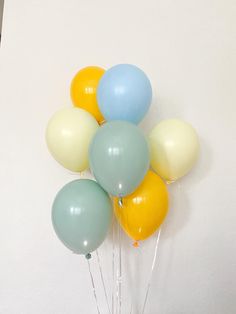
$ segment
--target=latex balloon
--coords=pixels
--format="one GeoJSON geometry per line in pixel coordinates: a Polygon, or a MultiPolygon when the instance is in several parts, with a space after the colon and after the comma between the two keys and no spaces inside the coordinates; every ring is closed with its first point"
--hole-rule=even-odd
{"type": "Polygon", "coordinates": [[[82,69],[76,74],[71,83],[71,90],[70,90],[72,102],[73,102],[74,106],[84,109],[94,116],[96,120],[100,123],[104,121],[104,118],[99,109],[98,104],[96,98],[96,92],[99,81],[102,76],[105,72],[105,70],[99,67],[94,66],[90,66],[82,69]]]}
{"type": "Polygon", "coordinates": [[[107,193],[94,181],[86,179],[81,180],[75,180],[65,185],[57,194],[52,207],[52,220],[53,226],[57,235],[64,245],[74,252],[80,254],[87,254],[97,249],[103,242],[107,234],[112,218],[112,203],[107,193]]]}
{"type": "Polygon", "coordinates": [[[196,162],[199,152],[199,143],[197,133],[190,124],[178,119],[170,119],[168,120],[164,120],[155,126],[151,132],[149,138],[151,153],[151,166],[161,177],[168,181],[174,181],[188,173],[196,162]]]}
{"type": "Polygon", "coordinates": [[[129,64],[120,64],[111,68],[104,74],[99,83],[98,88],[97,96],[99,107],[102,113],[107,121],[116,120],[125,120],[137,124],[142,120],[149,108],[152,98],[152,90],[150,82],[148,78],[144,72],[136,66],[129,64]]]}
{"type": "Polygon", "coordinates": [[[132,193],[142,180],[146,173],[149,167],[149,150],[147,142],[144,135],[138,127],[130,123],[123,121],[113,121],[102,126],[95,135],[90,145],[89,156],[90,167],[97,181],[106,191],[115,196],[123,196],[132,193]]]}
{"type": "Polygon", "coordinates": [[[113,199],[115,212],[116,216],[122,227],[129,236],[136,241],[143,240],[150,236],[159,228],[167,214],[168,208],[168,193],[165,185],[161,178],[152,171],[148,171],[144,179],[138,188],[131,194],[123,198],[121,205],[118,197],[113,199]]]}
{"type": "Polygon", "coordinates": [[[96,120],[89,113],[82,109],[76,108],[64,108],[54,114],[48,124],[46,132],[46,139],[49,150],[54,158],[63,166],[72,171],[79,172],[88,168],[88,150],[91,139],[97,130],[99,126],[96,120]]]}

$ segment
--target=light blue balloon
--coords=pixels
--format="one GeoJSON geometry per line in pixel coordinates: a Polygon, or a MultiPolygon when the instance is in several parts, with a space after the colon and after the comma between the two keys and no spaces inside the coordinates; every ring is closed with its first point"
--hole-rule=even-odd
{"type": "Polygon", "coordinates": [[[58,237],[63,243],[67,247],[75,253],[84,254],[90,257],[90,253],[98,248],[104,240],[107,234],[112,218],[112,204],[108,195],[95,181],[87,179],[82,179],[73,181],[65,185],[57,194],[52,207],[52,221],[54,229],[58,237]]]}
{"type": "Polygon", "coordinates": [[[129,64],[119,64],[106,71],[99,83],[97,93],[97,99],[101,112],[107,121],[116,120],[125,120],[137,124],[141,121],[147,112],[150,106],[152,98],[152,89],[150,81],[144,72],[136,66],[129,64]]]}

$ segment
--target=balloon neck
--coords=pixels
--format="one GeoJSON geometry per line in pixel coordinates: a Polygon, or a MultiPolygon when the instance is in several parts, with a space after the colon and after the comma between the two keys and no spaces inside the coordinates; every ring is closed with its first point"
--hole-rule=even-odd
{"type": "Polygon", "coordinates": [[[137,241],[136,240],[133,244],[134,247],[137,248],[139,247],[139,242],[137,241]]]}
{"type": "Polygon", "coordinates": [[[169,185],[175,182],[177,180],[168,180],[167,179],[166,184],[169,185]]]}
{"type": "Polygon", "coordinates": [[[122,197],[119,197],[118,202],[119,207],[123,207],[123,201],[122,197]]]}
{"type": "Polygon", "coordinates": [[[89,253],[85,255],[85,257],[87,260],[91,259],[91,254],[89,253]]]}

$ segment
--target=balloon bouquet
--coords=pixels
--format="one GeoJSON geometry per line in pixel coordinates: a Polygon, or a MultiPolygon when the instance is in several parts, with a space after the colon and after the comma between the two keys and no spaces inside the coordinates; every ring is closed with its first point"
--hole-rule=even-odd
{"type": "Polygon", "coordinates": [[[63,166],[71,171],[79,173],[89,168],[97,181],[86,179],[79,179],[66,184],[57,194],[52,207],[52,222],[57,235],[64,245],[74,252],[85,255],[87,259],[91,258],[91,253],[101,245],[105,238],[111,224],[114,209],[115,215],[123,229],[134,241],[134,246],[138,246],[138,242],[149,237],[160,227],[166,216],[168,209],[168,194],[165,182],[173,182],[188,173],[196,161],[199,149],[199,144],[197,134],[190,124],[178,119],[165,120],[158,123],[146,138],[137,125],[143,118],[149,109],[152,99],[152,89],[149,79],[143,71],[134,65],[126,64],[119,64],[106,71],[98,67],[92,66],[84,68],[77,73],[71,84],[71,97],[74,107],[62,109],[55,113],[48,123],[46,137],[48,148],[54,158],[63,166]]]}

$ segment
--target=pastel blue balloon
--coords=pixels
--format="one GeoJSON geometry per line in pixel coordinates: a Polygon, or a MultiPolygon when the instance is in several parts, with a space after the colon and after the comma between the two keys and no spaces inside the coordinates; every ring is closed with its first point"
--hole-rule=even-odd
{"type": "Polygon", "coordinates": [[[144,72],[136,66],[129,64],[119,64],[107,70],[100,80],[97,92],[97,99],[100,110],[107,121],[116,120],[125,120],[137,124],[141,121],[147,112],[150,106],[152,98],[152,89],[150,81],[144,72]]]}
{"type": "Polygon", "coordinates": [[[58,237],[63,243],[67,247],[75,253],[87,255],[88,259],[90,257],[90,253],[98,248],[104,240],[107,234],[112,218],[112,204],[108,195],[95,181],[87,179],[79,179],[71,182],[65,185],[57,194],[52,207],[52,221],[54,229],[58,237]]]}

